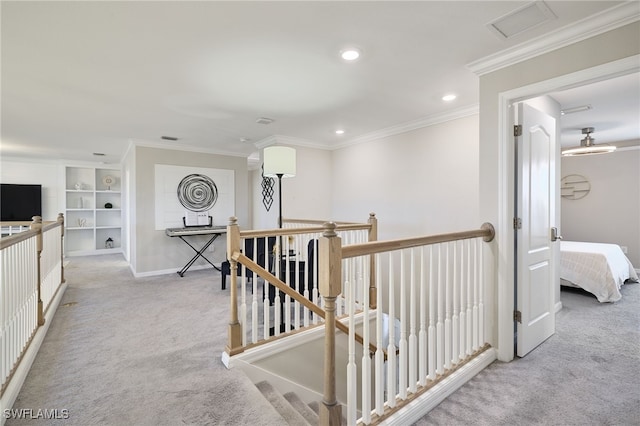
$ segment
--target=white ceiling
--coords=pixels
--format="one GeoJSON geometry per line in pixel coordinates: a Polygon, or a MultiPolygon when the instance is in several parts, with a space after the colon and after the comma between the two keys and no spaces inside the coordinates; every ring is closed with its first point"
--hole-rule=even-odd
{"type": "MultiPolygon", "coordinates": [[[[488,29],[487,23],[531,3],[520,1],[424,1],[224,2],[210,1],[188,2],[1,2],[2,155],[12,156],[119,162],[131,141],[141,144],[247,156],[272,140],[329,149],[364,140],[376,132],[473,110],[479,101],[478,78],[468,65],[505,52],[511,52],[557,33],[624,9],[638,20],[638,1],[545,1],[557,18],[505,40],[488,29]],[[339,51],[348,46],[360,47],[363,56],[353,64],[340,60],[339,51]],[[440,97],[453,91],[459,97],[449,104],[440,97]],[[255,123],[260,116],[276,120],[268,125],[255,123]],[[164,141],[160,136],[178,137],[178,142],[164,141]],[[345,130],[344,135],[335,135],[337,127],[345,130]],[[93,157],[94,152],[106,153],[106,157],[93,157]]],[[[637,74],[614,81],[552,94],[565,107],[591,103],[592,111],[563,117],[563,145],[578,144],[581,127],[594,126],[596,141],[640,139],[640,88],[637,74]]]]}

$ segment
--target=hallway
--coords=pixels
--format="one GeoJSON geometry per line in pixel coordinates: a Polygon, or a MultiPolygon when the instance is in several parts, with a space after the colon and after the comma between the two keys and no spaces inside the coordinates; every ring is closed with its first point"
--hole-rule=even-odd
{"type": "MultiPolygon", "coordinates": [[[[190,271],[182,278],[176,274],[134,279],[122,255],[106,255],[68,258],[65,274],[68,286],[51,326],[13,408],[27,410],[23,413],[28,417],[37,415],[38,410],[58,410],[59,418],[68,413],[68,419],[46,422],[48,424],[83,425],[167,425],[188,424],[245,425],[280,425],[281,418],[240,370],[227,370],[219,358],[225,345],[228,316],[228,291],[220,291],[220,273],[211,269],[190,271]]],[[[9,419],[5,425],[45,424],[37,420],[9,419]]]]}

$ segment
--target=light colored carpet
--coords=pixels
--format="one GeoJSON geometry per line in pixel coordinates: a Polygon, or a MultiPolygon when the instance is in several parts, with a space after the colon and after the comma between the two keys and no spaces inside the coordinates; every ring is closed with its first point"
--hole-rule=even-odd
{"type": "MultiPolygon", "coordinates": [[[[32,368],[13,409],[67,409],[70,419],[54,421],[8,419],[7,425],[39,424],[94,425],[282,425],[284,420],[239,369],[226,370],[219,357],[225,345],[228,316],[228,290],[220,291],[220,274],[214,270],[188,271],[182,279],[176,274],[140,279],[134,279],[120,254],[71,258],[66,271],[68,288],[32,368]]],[[[419,421],[415,425],[640,425],[640,284],[629,284],[622,288],[623,299],[615,304],[600,304],[590,294],[562,291],[563,310],[557,315],[557,333],[526,357],[510,363],[494,363],[419,421]]]]}
{"type": "Polygon", "coordinates": [[[211,269],[187,272],[183,278],[173,274],[135,280],[121,255],[72,257],[65,271],[68,287],[38,355],[13,408],[18,409],[68,409],[69,419],[56,421],[28,420],[7,420],[7,425],[34,424],[101,425],[282,425],[282,418],[239,369],[227,370],[219,358],[226,342],[229,291],[220,290],[220,273],[211,269]]]}
{"type": "Polygon", "coordinates": [[[526,356],[509,363],[495,362],[415,424],[416,426],[437,425],[640,425],[640,284],[626,284],[621,288],[622,298],[619,302],[600,304],[594,296],[579,290],[563,290],[560,295],[564,307],[557,315],[556,334],[526,356]]]}

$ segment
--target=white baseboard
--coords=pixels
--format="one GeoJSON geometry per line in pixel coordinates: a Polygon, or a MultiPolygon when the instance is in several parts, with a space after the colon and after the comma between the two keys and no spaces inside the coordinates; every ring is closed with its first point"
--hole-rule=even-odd
{"type": "MultiPolygon", "coordinates": [[[[171,274],[175,274],[183,268],[179,267],[169,269],[159,270],[144,272],[138,272],[134,271],[130,263],[130,268],[135,278],[149,277],[154,276],[171,274]]],[[[195,265],[191,267],[190,266],[189,271],[201,270],[206,269],[215,269],[209,265],[203,265],[195,266],[195,265]]],[[[187,271],[185,274],[189,272],[187,271]]]]}
{"type": "Polygon", "coordinates": [[[422,395],[406,405],[404,409],[381,422],[380,425],[396,425],[400,426],[412,424],[416,422],[434,408],[441,402],[457,390],[494,361],[498,358],[495,349],[490,348],[463,366],[453,374],[446,378],[422,395]]]}
{"type": "Polygon", "coordinates": [[[62,283],[50,305],[45,315],[45,323],[37,329],[33,338],[0,400],[0,426],[4,425],[6,420],[4,414],[4,410],[12,407],[28,374],[55,314],[65,292],[67,287],[67,283],[62,283]]]}
{"type": "Polygon", "coordinates": [[[561,310],[563,306],[561,301],[558,301],[555,305],[555,313],[557,313],[561,310]]]}

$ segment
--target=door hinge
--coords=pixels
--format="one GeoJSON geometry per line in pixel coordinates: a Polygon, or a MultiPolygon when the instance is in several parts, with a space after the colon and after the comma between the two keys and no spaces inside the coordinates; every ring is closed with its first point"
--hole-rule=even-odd
{"type": "Polygon", "coordinates": [[[514,125],[514,135],[515,137],[522,136],[522,125],[514,125]]]}
{"type": "Polygon", "coordinates": [[[522,227],[522,221],[521,219],[516,217],[516,218],[513,219],[513,228],[516,229],[521,229],[522,227]]]}
{"type": "Polygon", "coordinates": [[[515,310],[514,311],[513,320],[519,323],[522,323],[522,316],[521,311],[515,310]]]}

